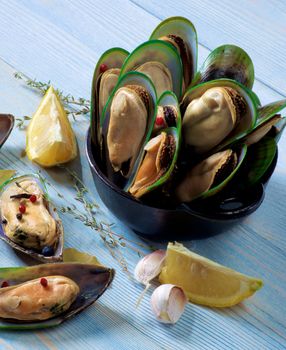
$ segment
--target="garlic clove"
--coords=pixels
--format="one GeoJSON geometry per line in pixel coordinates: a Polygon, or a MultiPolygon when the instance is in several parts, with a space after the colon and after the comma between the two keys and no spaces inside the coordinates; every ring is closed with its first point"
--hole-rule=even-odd
{"type": "Polygon", "coordinates": [[[139,261],[135,268],[134,275],[135,279],[139,282],[145,285],[148,285],[150,281],[154,279],[161,271],[165,260],[166,252],[165,250],[157,250],[152,253],[147,255],[139,261]]]}
{"type": "Polygon", "coordinates": [[[182,288],[171,284],[164,284],[155,289],[151,297],[151,303],[152,309],[157,319],[158,320],[163,323],[169,323],[173,324],[177,322],[183,313],[186,303],[187,305],[188,300],[182,288]]]}

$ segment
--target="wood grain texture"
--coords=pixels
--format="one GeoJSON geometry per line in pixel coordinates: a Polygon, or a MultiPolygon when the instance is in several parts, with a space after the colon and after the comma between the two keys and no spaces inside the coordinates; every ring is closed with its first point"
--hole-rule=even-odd
{"type": "Polygon", "coordinates": [[[285,54],[286,50],[286,2],[282,0],[275,0],[271,1],[263,0],[241,0],[236,2],[228,0],[215,1],[211,0],[193,1],[184,1],[176,2],[167,0],[162,3],[154,0],[131,0],[136,4],[161,20],[170,16],[179,15],[189,18],[194,24],[197,30],[199,43],[211,50],[223,44],[234,44],[240,46],[247,51],[254,63],[256,75],[258,79],[282,95],[286,96],[286,58],[285,54]]]}
{"type": "MultiPolygon", "coordinates": [[[[186,245],[195,251],[241,272],[263,278],[265,285],[254,297],[231,309],[219,310],[205,308],[188,304],[187,311],[176,326],[167,326],[159,323],[152,317],[149,303],[150,291],[137,311],[135,304],[142,287],[131,281],[112,258],[95,232],[66,214],[62,215],[65,232],[65,245],[95,254],[105,265],[116,268],[117,274],[113,285],[95,305],[60,327],[45,331],[16,333],[10,332],[0,332],[0,348],[10,349],[197,349],[282,349],[286,347],[285,293],[286,289],[285,267],[286,263],[285,210],[281,203],[285,195],[286,157],[284,152],[286,140],[284,135],[280,142],[280,153],[277,168],[268,186],[265,201],[259,210],[240,224],[217,236],[203,240],[191,241],[187,237],[192,228],[186,228],[186,245]]],[[[44,81],[51,79],[55,86],[79,96],[88,98],[92,75],[96,61],[103,51],[112,46],[121,46],[129,50],[148,38],[152,30],[159,22],[156,8],[145,10],[133,3],[123,0],[111,2],[71,1],[0,1],[0,55],[7,63],[0,60],[0,100],[1,112],[9,112],[15,115],[31,115],[39,103],[40,97],[13,77],[13,73],[18,70],[44,81]]],[[[143,243],[140,239],[111,215],[98,198],[84,152],[84,141],[89,122],[87,118],[81,117],[73,124],[79,143],[80,157],[69,166],[78,172],[91,192],[90,196],[100,202],[102,210],[98,215],[105,220],[115,223],[114,230],[128,238],[143,243]]],[[[17,169],[19,173],[37,171],[38,167],[20,156],[25,146],[25,133],[15,129],[7,142],[1,150],[0,167],[17,169]]],[[[69,178],[64,170],[55,169],[42,172],[58,188],[67,200],[74,201],[74,192],[69,178]]],[[[14,266],[26,264],[24,260],[0,241],[0,256],[1,266],[14,266]]],[[[255,90],[265,103],[281,98],[282,95],[267,87],[264,81],[255,81],[255,90]]],[[[129,249],[122,249],[131,272],[138,260],[138,255],[129,249]]],[[[201,42],[211,40],[209,47],[217,46],[215,36],[199,31],[201,42]]],[[[200,63],[210,51],[205,47],[199,46],[200,63]]],[[[65,203],[51,190],[53,201],[59,206],[65,203]]],[[[176,4],[178,13],[186,9],[186,3],[176,4]]],[[[257,57],[256,64],[266,65],[262,58],[257,57]]],[[[212,27],[217,18],[209,19],[208,25],[212,27]]],[[[155,3],[144,2],[148,6],[155,3]]]]}

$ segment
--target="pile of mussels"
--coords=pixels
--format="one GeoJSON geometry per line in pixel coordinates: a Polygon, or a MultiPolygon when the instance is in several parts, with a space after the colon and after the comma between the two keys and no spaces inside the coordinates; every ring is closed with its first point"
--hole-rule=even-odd
{"type": "Polygon", "coordinates": [[[113,48],[105,52],[100,58],[96,66],[92,88],[91,130],[95,156],[105,174],[113,183],[146,203],[157,204],[160,197],[160,203],[186,203],[216,195],[230,188],[238,190],[245,189],[258,183],[271,165],[276,154],[277,148],[276,144],[286,123],[285,119],[278,114],[286,105],[286,100],[278,101],[262,107],[258,97],[252,90],[254,79],[254,69],[252,61],[245,51],[235,45],[223,45],[211,52],[199,70],[197,70],[197,57],[198,49],[196,29],[188,19],[180,17],[172,17],[161,22],[151,35],[149,40],[140,45],[131,54],[120,48],[113,48]],[[229,186],[235,182],[237,186],[229,186]]]}

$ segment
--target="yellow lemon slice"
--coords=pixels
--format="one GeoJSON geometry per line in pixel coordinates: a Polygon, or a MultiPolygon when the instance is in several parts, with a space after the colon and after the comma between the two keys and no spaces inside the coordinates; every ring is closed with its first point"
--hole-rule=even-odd
{"type": "Polygon", "coordinates": [[[215,307],[230,307],[240,302],[253,294],[262,287],[263,283],[260,279],[253,278],[235,271],[190,251],[181,244],[177,243],[169,243],[168,246],[165,265],[163,268],[159,277],[160,282],[166,284],[174,284],[183,288],[190,301],[199,304],[215,307]]]}
{"type": "Polygon", "coordinates": [[[27,131],[26,142],[26,153],[29,159],[36,162],[42,166],[49,167],[59,164],[65,163],[73,159],[77,156],[77,145],[75,136],[63,106],[53,87],[51,86],[44,96],[37,110],[30,121],[27,131]]]}

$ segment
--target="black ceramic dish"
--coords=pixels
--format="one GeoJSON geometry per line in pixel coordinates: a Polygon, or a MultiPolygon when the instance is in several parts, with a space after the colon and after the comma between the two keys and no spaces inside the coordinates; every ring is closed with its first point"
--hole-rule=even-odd
{"type": "Polygon", "coordinates": [[[92,145],[90,131],[88,131],[86,142],[86,152],[96,187],[102,201],[117,218],[136,232],[141,235],[152,237],[163,237],[177,239],[184,236],[190,239],[195,239],[202,238],[219,233],[231,225],[254,212],[261,204],[264,198],[265,187],[275,168],[277,161],[277,152],[270,167],[259,184],[253,187],[249,190],[240,192],[239,196],[231,196],[213,200],[202,201],[194,206],[190,206],[183,204],[173,209],[163,209],[146,205],[135,199],[109,181],[102,171],[100,162],[92,145]]]}

